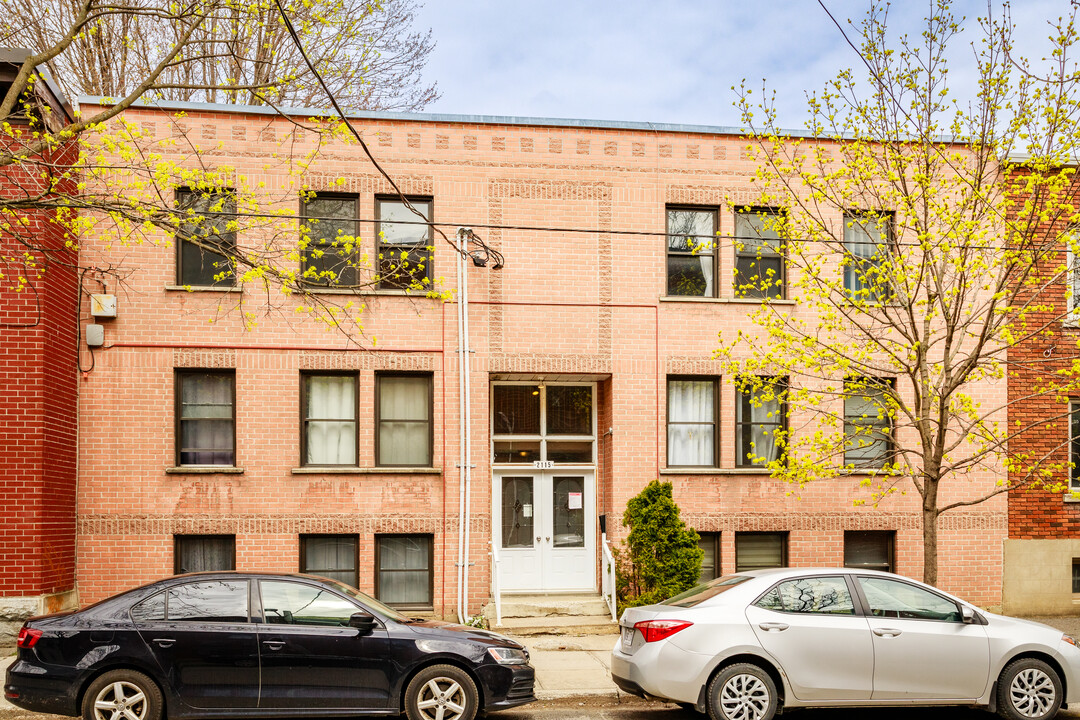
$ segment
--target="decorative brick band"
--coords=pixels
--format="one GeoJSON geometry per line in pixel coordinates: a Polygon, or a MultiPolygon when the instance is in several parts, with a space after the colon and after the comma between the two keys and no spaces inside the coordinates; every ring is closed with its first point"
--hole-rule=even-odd
{"type": "Polygon", "coordinates": [[[722,371],[722,363],[718,360],[696,356],[672,356],[665,359],[666,373],[671,374],[702,375],[720,375],[722,371]]]}
{"type": "MultiPolygon", "coordinates": [[[[787,530],[810,531],[877,530],[919,530],[922,526],[921,513],[849,513],[833,512],[808,515],[793,515],[789,513],[747,513],[716,515],[712,514],[686,514],[682,516],[686,523],[697,530],[709,532],[724,531],[783,531],[787,530]]],[[[1007,528],[1007,513],[976,513],[946,514],[939,517],[939,530],[995,529],[1004,532],[1007,528]]]]}
{"type": "MultiPolygon", "coordinates": [[[[286,516],[281,515],[159,516],[91,515],[80,518],[77,526],[79,535],[96,536],[125,536],[191,534],[225,534],[248,535],[281,534],[318,534],[347,533],[364,534],[387,533],[432,533],[456,531],[459,524],[456,517],[447,518],[445,523],[440,515],[379,514],[375,515],[320,515],[286,516]]],[[[470,532],[486,536],[490,527],[490,515],[473,515],[470,520],[470,532]]]]}
{"type": "MultiPolygon", "coordinates": [[[[303,179],[315,192],[345,192],[361,194],[392,193],[393,189],[385,179],[380,176],[365,174],[350,174],[346,172],[339,176],[316,173],[305,175],[303,179]],[[344,178],[344,184],[337,182],[339,178],[344,178]]],[[[394,178],[404,193],[419,195],[434,195],[434,178],[429,175],[401,175],[394,178]]],[[[323,162],[327,159],[322,157],[323,162]]]]}
{"type": "Polygon", "coordinates": [[[300,370],[389,370],[412,371],[434,371],[436,362],[435,355],[416,353],[388,353],[373,350],[361,352],[342,352],[300,351],[297,357],[300,370]]]}
{"type": "Polygon", "coordinates": [[[594,374],[612,374],[612,362],[610,358],[595,356],[549,354],[518,354],[492,353],[489,359],[489,372],[496,373],[594,374]]]}
{"type": "Polygon", "coordinates": [[[173,349],[173,368],[236,368],[236,351],[232,349],[173,349]]]}

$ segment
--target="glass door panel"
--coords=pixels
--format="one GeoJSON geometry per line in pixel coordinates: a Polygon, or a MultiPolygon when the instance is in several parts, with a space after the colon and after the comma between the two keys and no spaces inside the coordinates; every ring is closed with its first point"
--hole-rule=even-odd
{"type": "Polygon", "coordinates": [[[555,548],[581,548],[585,546],[584,479],[580,476],[554,476],[552,480],[552,539],[555,548]]]}
{"type": "Polygon", "coordinates": [[[534,543],[533,539],[534,517],[534,493],[532,477],[513,476],[502,478],[502,516],[501,520],[502,530],[502,548],[532,548],[534,543]]]}

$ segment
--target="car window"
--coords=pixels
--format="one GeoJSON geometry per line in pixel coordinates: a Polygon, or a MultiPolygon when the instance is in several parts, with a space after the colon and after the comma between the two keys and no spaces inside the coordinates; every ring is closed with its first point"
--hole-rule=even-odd
{"type": "Polygon", "coordinates": [[[131,617],[133,622],[139,623],[165,620],[165,601],[166,595],[162,592],[154,595],[140,602],[131,608],[131,617]]]}
{"type": "Polygon", "coordinates": [[[885,578],[873,577],[859,577],[858,581],[870,607],[872,615],[876,617],[924,619],[960,622],[962,618],[959,608],[953,601],[914,585],[885,578]]]}
{"type": "Polygon", "coordinates": [[[329,626],[348,626],[350,617],[362,610],[351,602],[324,588],[300,583],[284,581],[260,581],[261,591],[265,622],[272,624],[287,624],[329,626]]]}
{"type": "Polygon", "coordinates": [[[766,594],[755,604],[759,607],[784,612],[802,613],[854,615],[855,611],[853,602],[845,580],[842,576],[797,578],[780,583],[766,594]]]}
{"type": "Polygon", "coordinates": [[[204,580],[179,586],[168,590],[166,601],[166,616],[171,621],[185,621],[247,623],[249,618],[248,605],[248,582],[241,580],[204,580]]]}
{"type": "Polygon", "coordinates": [[[699,585],[663,601],[659,604],[683,607],[693,607],[704,601],[728,590],[737,585],[750,579],[749,576],[732,575],[716,578],[706,583],[699,585]]]}

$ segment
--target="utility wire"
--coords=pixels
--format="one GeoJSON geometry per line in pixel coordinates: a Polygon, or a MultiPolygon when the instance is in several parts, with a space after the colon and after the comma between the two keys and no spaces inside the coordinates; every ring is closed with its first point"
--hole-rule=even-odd
{"type": "MultiPolygon", "coordinates": [[[[428,220],[421,211],[415,208],[390,175],[385,171],[375,158],[363,138],[350,122],[334,96],[308,56],[297,33],[280,0],[274,0],[288,32],[310,71],[315,76],[339,117],[362,148],[373,165],[388,182],[400,198],[405,207],[426,222],[428,220]]],[[[452,242],[439,227],[430,225],[442,238],[449,245],[479,266],[485,265],[489,257],[495,260],[494,269],[502,267],[504,258],[499,252],[488,246],[470,230],[466,232],[461,246],[452,242]],[[480,247],[480,252],[468,252],[467,247],[468,241],[480,247]]]]}
{"type": "MultiPolygon", "coordinates": [[[[751,236],[683,233],[660,231],[607,229],[548,226],[513,225],[460,222],[447,222],[395,220],[391,221],[357,217],[319,216],[282,213],[267,213],[214,210],[194,217],[211,217],[215,216],[264,218],[284,220],[309,220],[335,222],[353,222],[367,224],[388,224],[426,226],[437,230],[440,226],[539,232],[587,234],[605,234],[615,236],[630,236],[732,240],[745,244],[762,240],[775,239],[783,243],[826,243],[831,241],[808,238],[767,238],[760,236],[751,236]]],[[[975,245],[953,242],[952,247],[959,249],[978,250],[1002,250],[1002,245],[975,245]]],[[[921,248],[923,244],[915,242],[878,242],[851,242],[855,245],[887,244],[892,247],[906,247],[921,248]]],[[[830,242],[840,243],[844,241],[835,239],[830,242]]],[[[931,242],[931,249],[936,249],[936,245],[931,242]]]]}

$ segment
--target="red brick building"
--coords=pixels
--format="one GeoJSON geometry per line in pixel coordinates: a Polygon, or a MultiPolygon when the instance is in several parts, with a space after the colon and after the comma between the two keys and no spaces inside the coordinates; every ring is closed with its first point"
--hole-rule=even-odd
{"type": "MultiPolygon", "coordinates": [[[[28,210],[5,215],[4,221],[14,229],[0,233],[0,449],[0,512],[4,519],[0,540],[0,643],[8,643],[25,617],[66,607],[75,601],[75,509],[77,426],[78,255],[65,246],[64,229],[53,221],[53,211],[28,210]]],[[[70,147],[43,153],[0,169],[0,195],[7,199],[27,198],[50,190],[51,181],[67,172],[76,155],[70,147]]],[[[4,138],[5,147],[18,150],[32,133],[29,116],[35,116],[36,127],[71,121],[71,108],[43,69],[25,108],[10,119],[13,135],[4,138]]],[[[0,49],[0,96],[5,95],[28,52],[0,49]]],[[[55,188],[61,194],[73,192],[75,183],[67,178],[55,188]]]]}
{"type": "MultiPolygon", "coordinates": [[[[143,244],[123,249],[132,272],[80,395],[78,587],[84,603],[176,571],[216,567],[316,572],[343,578],[391,603],[446,616],[475,613],[489,598],[494,580],[504,592],[596,591],[600,586],[600,521],[618,541],[625,502],[655,477],[672,481],[685,520],[702,534],[708,575],[761,566],[862,564],[920,577],[922,554],[919,504],[914,494],[889,496],[877,509],[853,506],[862,477],[847,476],[805,487],[796,496],[742,459],[756,418],[713,357],[718,331],[753,330],[747,316],[760,300],[735,296],[732,278],[740,261],[730,241],[703,255],[665,237],[678,224],[729,239],[744,220],[735,209],[758,199],[737,130],[727,128],[429,115],[368,114],[354,120],[381,162],[417,207],[449,233],[466,226],[505,256],[504,268],[468,266],[468,335],[458,333],[458,305],[386,289],[365,292],[364,350],[287,310],[248,329],[234,311],[242,299],[257,303],[255,285],[194,268],[184,252],[143,244]],[[467,384],[459,351],[467,339],[467,384]],[[472,422],[460,423],[464,393],[472,422]]],[[[257,108],[189,105],[131,109],[125,118],[163,149],[179,129],[209,149],[202,157],[275,194],[277,207],[302,215],[299,186],[343,204],[343,218],[357,217],[365,251],[375,257],[378,231],[391,246],[409,233],[391,222],[411,217],[356,145],[332,144],[300,179],[267,168],[295,145],[291,122],[257,108]]],[[[1007,533],[1005,497],[941,518],[941,586],[987,606],[1000,605],[1001,543],[1007,533]]],[[[434,249],[427,272],[460,297],[462,280],[453,249],[430,237],[434,249]]],[[[994,474],[982,472],[969,479],[992,488],[994,474]]],[[[92,257],[108,250],[88,240],[83,250],[92,257]]],[[[1002,397],[1005,389],[987,385],[986,398],[1002,397]]]]}
{"type": "MultiPolygon", "coordinates": [[[[1026,341],[1009,349],[1009,426],[1036,425],[1009,448],[1014,454],[1023,452],[1035,458],[1044,458],[1045,467],[1053,470],[1045,481],[1050,487],[1021,488],[1010,492],[1008,505],[1009,533],[1004,549],[1003,603],[1007,611],[1046,614],[1075,614],[1080,597],[1080,502],[1061,487],[1080,492],[1080,398],[1063,399],[1057,394],[1032,391],[1074,367],[1080,333],[1078,256],[1068,247],[1069,229],[1055,225],[1046,231],[1062,238],[1060,253],[1049,255],[1039,268],[1045,283],[1038,310],[1027,314],[1028,327],[1045,329],[1026,341]]],[[[1009,480],[1016,485],[1027,478],[1021,472],[1012,472],[1009,480]]]]}

